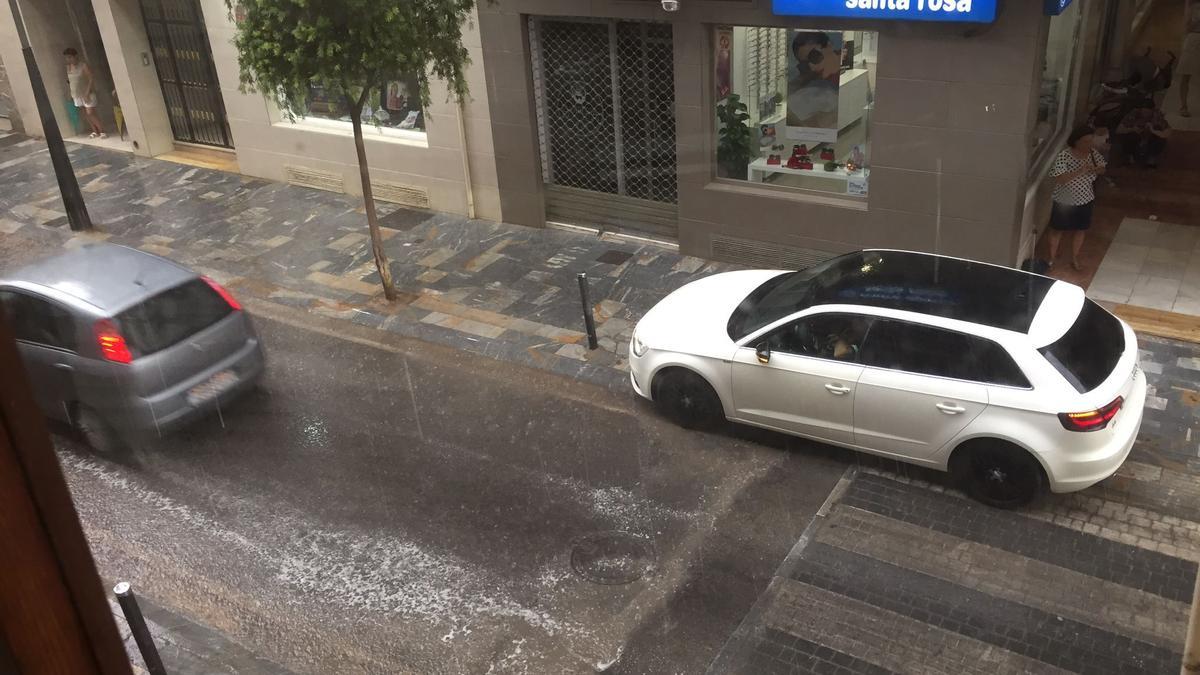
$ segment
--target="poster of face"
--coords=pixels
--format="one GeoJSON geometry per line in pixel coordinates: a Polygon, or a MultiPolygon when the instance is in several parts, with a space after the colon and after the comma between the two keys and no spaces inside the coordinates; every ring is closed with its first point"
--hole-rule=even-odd
{"type": "Polygon", "coordinates": [[[788,63],[788,87],[786,133],[787,139],[817,142],[835,142],[837,138],[840,77],[843,45],[843,35],[838,32],[828,32],[793,30],[791,36],[788,63]]]}
{"type": "Polygon", "coordinates": [[[733,37],[732,28],[722,28],[717,30],[715,68],[716,96],[717,100],[724,100],[731,92],[731,54],[733,37]]]}

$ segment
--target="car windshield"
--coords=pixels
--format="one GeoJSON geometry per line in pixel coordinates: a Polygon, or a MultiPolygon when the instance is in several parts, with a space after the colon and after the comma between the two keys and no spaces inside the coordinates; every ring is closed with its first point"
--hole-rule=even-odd
{"type": "Polygon", "coordinates": [[[1079,393],[1086,393],[1101,385],[1113,371],[1125,349],[1124,331],[1119,320],[1092,300],[1086,300],[1075,323],[1059,340],[1039,350],[1043,355],[1068,381],[1079,393]]]}
{"type": "Polygon", "coordinates": [[[232,310],[230,306],[217,292],[201,279],[196,279],[158,294],[143,302],[119,314],[116,318],[132,349],[140,355],[149,355],[171,346],[215,323],[229,314],[232,310]]]}
{"type": "Polygon", "coordinates": [[[729,319],[727,330],[731,339],[737,341],[774,322],[798,311],[813,303],[820,290],[857,270],[869,269],[872,260],[879,257],[875,252],[858,252],[832,259],[801,271],[776,276],[759,286],[739,304],[729,319]]]}

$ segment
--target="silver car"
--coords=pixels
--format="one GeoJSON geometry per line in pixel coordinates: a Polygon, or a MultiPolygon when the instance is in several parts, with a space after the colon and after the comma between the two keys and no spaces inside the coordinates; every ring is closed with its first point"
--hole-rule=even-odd
{"type": "Polygon", "coordinates": [[[229,292],[215,282],[169,260],[137,250],[109,244],[89,244],[25,268],[0,281],[0,303],[6,311],[39,404],[46,417],[75,426],[98,452],[116,455],[150,437],[160,435],[214,411],[254,385],[265,369],[264,351],[249,316],[229,292]]]}

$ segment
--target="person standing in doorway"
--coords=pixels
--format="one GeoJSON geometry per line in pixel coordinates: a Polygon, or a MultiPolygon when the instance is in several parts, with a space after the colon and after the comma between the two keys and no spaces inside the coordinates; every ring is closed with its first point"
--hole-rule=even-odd
{"type": "Polygon", "coordinates": [[[1180,109],[1179,114],[1184,117],[1190,117],[1189,102],[1189,91],[1192,77],[1200,74],[1200,0],[1187,0],[1185,7],[1185,17],[1187,32],[1185,36],[1178,68],[1180,91],[1180,109]]]}
{"type": "Polygon", "coordinates": [[[1079,258],[1086,232],[1090,228],[1095,198],[1094,185],[1097,176],[1105,172],[1107,164],[1101,154],[1095,150],[1094,129],[1089,126],[1082,126],[1073,130],[1068,138],[1067,147],[1056,158],[1050,174],[1054,182],[1052,211],[1049,223],[1049,265],[1053,267],[1063,232],[1072,232],[1071,253],[1071,267],[1077,271],[1081,269],[1079,258]]]}
{"type": "Polygon", "coordinates": [[[67,48],[63,52],[66,63],[69,90],[75,106],[83,111],[83,115],[90,129],[89,138],[107,138],[106,134],[96,112],[97,99],[93,74],[89,66],[80,60],[77,51],[73,48],[67,48]]]}

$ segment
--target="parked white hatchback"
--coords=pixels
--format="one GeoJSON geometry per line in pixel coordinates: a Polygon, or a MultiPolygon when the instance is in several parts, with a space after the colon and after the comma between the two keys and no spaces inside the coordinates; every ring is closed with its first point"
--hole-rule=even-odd
{"type": "Polygon", "coordinates": [[[1048,487],[1053,492],[1079,491],[1113,474],[1126,458],[1139,431],[1147,383],[1137,364],[1137,339],[1129,326],[1089,299],[1078,286],[1004,267],[943,256],[900,251],[870,250],[846,255],[800,272],[757,270],[719,274],[685,285],[660,302],[638,324],[630,347],[631,379],[637,393],[656,402],[667,415],[689,428],[724,418],[951,472],[971,496],[993,506],[1009,508],[1026,504],[1048,487]]]}

